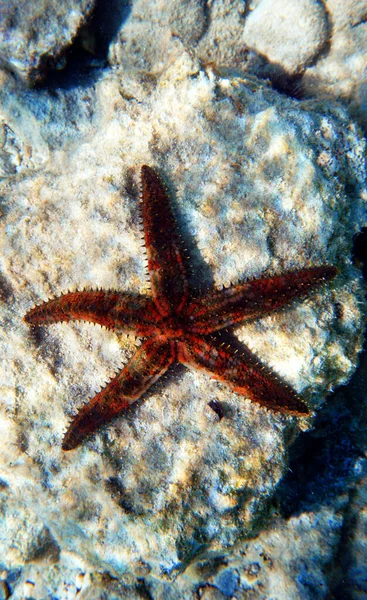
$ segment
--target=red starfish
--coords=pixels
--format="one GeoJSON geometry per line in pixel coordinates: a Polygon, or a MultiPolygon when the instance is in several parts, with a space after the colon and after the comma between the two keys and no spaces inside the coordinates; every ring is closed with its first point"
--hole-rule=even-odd
{"type": "Polygon", "coordinates": [[[236,349],[218,342],[213,333],[234,324],[263,316],[288,304],[293,299],[302,297],[336,275],[337,270],[332,266],[319,266],[302,270],[294,270],[277,276],[259,279],[237,285],[218,291],[211,291],[201,297],[191,298],[180,241],[167,190],[157,173],[151,167],[143,166],[141,171],[142,185],[142,212],[152,296],[135,296],[116,291],[81,291],[68,293],[34,308],[24,316],[26,322],[35,325],[74,320],[83,320],[126,332],[131,332],[146,339],[128,363],[110,383],[81,409],[71,422],[62,444],[64,450],[74,449],[89,434],[125,410],[145,392],[175,361],[206,372],[211,376],[225,383],[236,392],[273,410],[299,416],[307,415],[309,411],[303,400],[245,347],[239,356],[236,349]]]}

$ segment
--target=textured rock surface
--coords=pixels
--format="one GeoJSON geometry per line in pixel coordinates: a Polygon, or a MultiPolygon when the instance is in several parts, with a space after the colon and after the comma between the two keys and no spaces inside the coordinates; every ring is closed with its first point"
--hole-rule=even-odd
{"type": "Polygon", "coordinates": [[[215,0],[206,4],[206,27],[195,49],[198,55],[205,63],[210,62],[218,66],[229,66],[233,67],[238,66],[244,67],[247,51],[242,39],[245,20],[248,3],[243,0],[215,0]]]}
{"type": "Polygon", "coordinates": [[[80,32],[80,25],[86,23],[78,42],[80,47],[85,48],[94,69],[95,55],[103,58],[110,42],[109,56],[110,64],[116,66],[123,64],[125,69],[139,69],[159,73],[180,55],[183,49],[196,53],[204,63],[211,63],[218,68],[225,67],[251,71],[271,79],[278,85],[283,75],[296,78],[295,93],[313,97],[322,95],[347,102],[363,126],[367,128],[366,99],[367,72],[366,67],[366,4],[364,0],[328,0],[323,3],[312,0],[293,1],[287,0],[213,0],[207,3],[189,0],[177,0],[168,3],[139,0],[129,3],[115,1],[109,6],[99,3],[93,20],[87,18],[93,11],[94,1],[59,3],[48,1],[34,3],[4,2],[0,3],[0,54],[2,65],[22,75],[30,83],[43,77],[47,66],[62,69],[66,62],[64,52],[80,32]]]}
{"type": "MultiPolygon", "coordinates": [[[[92,90],[85,90],[71,102],[67,91],[53,101],[53,109],[40,119],[34,110],[35,99],[48,107],[48,93],[3,96],[3,128],[14,136],[7,146],[8,177],[4,179],[1,260],[3,303],[2,358],[2,399],[3,461],[1,553],[8,586],[12,569],[18,569],[19,598],[31,580],[58,595],[87,586],[101,569],[118,578],[118,587],[133,594],[141,584],[154,587],[154,597],[177,596],[196,587],[195,576],[178,574],[207,548],[217,554],[255,526],[285,469],[288,444],[298,429],[296,420],[267,412],[200,374],[181,370],[163,387],[151,392],[129,415],[114,422],[75,452],[65,454],[59,449],[68,418],[128,356],[133,344],[129,339],[86,325],[59,324],[33,337],[20,318],[34,302],[75,287],[92,286],[138,291],[145,288],[138,222],[138,176],[141,163],[157,165],[174,189],[185,235],[201,248],[192,252],[197,281],[222,285],[234,280],[309,264],[332,262],[342,269],[336,284],[290,310],[239,329],[237,334],[316,407],[327,389],[346,380],[355,367],[362,334],[362,289],[359,273],[349,264],[352,237],[365,221],[364,144],[343,110],[293,102],[250,79],[220,78],[184,53],[156,82],[154,89],[143,79],[107,72],[92,90]],[[206,404],[214,398],[223,404],[225,417],[221,422],[206,404]],[[89,122],[73,124],[72,114],[81,115],[88,106],[89,122]]],[[[235,568],[207,576],[206,594],[225,594],[239,589],[240,576],[235,568]]]]}
{"type": "Polygon", "coordinates": [[[128,69],[137,69],[151,71],[159,73],[182,53],[183,49],[195,46],[205,31],[206,25],[204,3],[196,0],[178,0],[174,2],[143,0],[135,0],[131,8],[131,13],[128,20],[124,23],[117,38],[110,51],[110,62],[114,65],[122,65],[128,69]]]}
{"type": "MultiPolygon", "coordinates": [[[[61,2],[57,0],[45,0],[34,2],[30,2],[26,0],[0,0],[0,64],[6,67],[31,83],[42,77],[43,72],[48,62],[57,68],[57,61],[61,54],[71,43],[81,25],[86,19],[94,5],[94,0],[65,0],[61,2]]],[[[65,64],[61,61],[58,68],[62,68],[65,64]]]]}
{"type": "Polygon", "coordinates": [[[364,0],[357,1],[353,0],[328,0],[327,7],[333,25],[329,52],[310,68],[306,72],[303,79],[303,89],[307,94],[327,97],[344,101],[351,109],[352,113],[359,118],[365,130],[367,130],[367,63],[366,59],[367,51],[367,6],[364,0]]]}
{"type": "MultiPolygon", "coordinates": [[[[134,341],[85,325],[58,325],[32,334],[20,319],[33,302],[84,285],[143,291],[145,278],[138,223],[139,166],[144,162],[156,166],[169,183],[196,271],[195,283],[222,283],[292,267],[327,261],[337,264],[342,272],[336,281],[309,301],[271,318],[238,329],[235,333],[317,407],[325,391],[348,379],[356,364],[363,321],[363,285],[358,271],[350,264],[352,237],[366,221],[365,145],[344,109],[326,104],[326,97],[344,100],[364,124],[366,19],[365,2],[325,1],[330,39],[323,52],[310,58],[316,64],[306,68],[298,89],[321,99],[315,102],[293,102],[244,74],[235,77],[233,68],[260,70],[263,59],[246,49],[245,25],[261,7],[259,2],[230,1],[158,3],[135,1],[110,50],[111,70],[101,71],[96,84],[69,85],[64,89],[25,91],[7,72],[0,72],[0,275],[1,321],[0,416],[1,437],[0,494],[0,598],[102,598],[207,599],[330,598],[333,594],[359,600],[366,595],[365,489],[367,468],[366,363],[355,382],[339,390],[320,410],[312,430],[294,437],[310,423],[269,414],[200,374],[177,369],[166,385],[153,390],[130,414],[107,427],[75,453],[63,454],[59,446],[70,415],[130,356],[134,341]],[[225,415],[221,422],[206,404],[214,398],[222,402],[225,415]],[[251,530],[255,537],[242,540],[236,537],[251,530]],[[216,74],[221,66],[229,67],[227,77],[216,74]]],[[[43,11],[40,30],[61,38],[51,20],[55,13],[43,11]]],[[[20,50],[28,45],[29,29],[17,29],[20,50]]],[[[290,73],[300,69],[295,58],[290,73]]]]}
{"type": "Polygon", "coordinates": [[[278,64],[288,73],[297,73],[313,62],[327,41],[328,27],[326,14],[321,3],[314,0],[300,0],[296,2],[292,0],[259,0],[247,17],[243,33],[243,40],[248,46],[266,58],[269,62],[278,64]]]}
{"type": "Polygon", "coordinates": [[[254,0],[245,2],[241,0],[214,0],[205,5],[182,0],[178,3],[161,6],[148,0],[136,0],[133,4],[130,17],[121,26],[119,34],[110,49],[110,61],[112,65],[124,64],[125,68],[137,68],[158,73],[175,59],[184,48],[196,53],[204,63],[210,62],[218,68],[249,70],[273,80],[278,85],[287,84],[292,93],[315,97],[322,96],[346,102],[363,127],[367,128],[366,103],[367,68],[365,59],[367,39],[366,4],[364,0],[328,0],[324,3],[308,0],[293,2],[289,0],[254,0]],[[291,80],[292,76],[298,78],[292,86],[291,80]],[[177,15],[184,15],[183,19],[177,21],[177,15]]]}

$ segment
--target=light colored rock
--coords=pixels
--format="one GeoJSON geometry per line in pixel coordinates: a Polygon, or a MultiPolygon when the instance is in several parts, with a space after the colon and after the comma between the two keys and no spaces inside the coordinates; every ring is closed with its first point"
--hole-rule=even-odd
{"type": "Polygon", "coordinates": [[[329,51],[323,56],[310,68],[306,70],[302,81],[302,85],[305,95],[315,96],[340,100],[346,103],[354,116],[358,118],[366,130],[367,126],[367,62],[366,58],[367,52],[367,6],[365,1],[343,0],[328,0],[327,7],[333,27],[329,51]]]}
{"type": "Polygon", "coordinates": [[[367,18],[367,6],[365,0],[327,0],[326,5],[328,11],[332,19],[333,27],[333,32],[334,34],[345,28],[347,29],[358,26],[363,21],[367,18]]]}
{"type": "Polygon", "coordinates": [[[131,8],[131,12],[127,21],[123,23],[119,34],[110,49],[109,58],[112,65],[123,65],[127,70],[136,69],[160,73],[165,67],[173,62],[182,52],[184,48],[190,49],[194,47],[205,30],[206,22],[203,3],[196,0],[177,0],[173,2],[144,0],[135,0],[131,8]]]}
{"type": "Polygon", "coordinates": [[[89,15],[94,5],[94,0],[69,0],[61,2],[57,0],[45,0],[34,2],[30,2],[26,0],[0,0],[0,65],[5,66],[23,78],[29,83],[33,83],[43,77],[43,72],[48,62],[56,66],[57,60],[61,54],[71,43],[81,25],[89,15]]]}
{"type": "Polygon", "coordinates": [[[247,16],[243,34],[243,41],[247,46],[263,56],[269,61],[282,67],[287,73],[292,74],[300,72],[313,62],[323,47],[327,39],[328,29],[326,15],[321,3],[311,0],[266,0],[262,0],[256,3],[255,7],[247,16]]]}
{"type": "Polygon", "coordinates": [[[217,585],[226,580],[232,583],[232,587],[219,589],[225,598],[265,600],[272,598],[280,598],[290,600],[311,600],[328,598],[328,567],[333,560],[338,548],[343,521],[342,511],[325,507],[317,512],[304,512],[287,520],[276,517],[270,526],[264,529],[258,536],[235,547],[232,551],[229,559],[220,556],[204,557],[191,566],[186,574],[187,579],[202,581],[204,573],[206,578],[206,585],[218,590],[217,585]],[[230,590],[233,594],[229,595],[230,590]]]}
{"type": "MultiPolygon", "coordinates": [[[[192,254],[197,284],[214,282],[219,286],[239,279],[327,261],[340,267],[340,278],[307,302],[237,330],[237,335],[317,408],[328,389],[346,381],[355,368],[363,331],[363,289],[360,273],[350,264],[352,237],[366,222],[364,142],[343,109],[310,102],[297,104],[250,78],[222,78],[185,53],[150,86],[144,76],[131,78],[124,70],[107,71],[92,90],[82,90],[71,97],[61,91],[54,111],[35,111],[36,105],[48,106],[48,93],[8,94],[11,84],[4,76],[1,111],[4,131],[13,132],[5,147],[7,168],[2,182],[3,214],[0,233],[1,289],[7,300],[1,307],[1,453],[3,530],[0,539],[0,554],[6,576],[13,569],[20,568],[18,597],[37,594],[21,587],[35,580],[41,597],[52,594],[67,598],[86,585],[81,598],[93,598],[94,573],[104,571],[134,597],[139,579],[159,598],[183,598],[182,589],[197,589],[189,573],[180,573],[205,549],[218,554],[255,527],[287,466],[287,448],[297,431],[309,423],[267,412],[199,373],[184,370],[160,389],[151,391],[129,414],[114,421],[73,453],[61,452],[61,440],[70,416],[133,351],[133,343],[127,337],[82,324],[60,324],[47,328],[37,339],[21,319],[33,303],[73,288],[100,286],[138,292],[146,288],[140,240],[138,193],[140,164],[152,164],[168,179],[181,220],[200,251],[192,254]],[[219,421],[206,404],[214,398],[225,406],[225,418],[219,421]],[[31,559],[39,545],[44,550],[39,562],[31,559]]],[[[228,571],[204,578],[222,595],[241,586],[235,565],[224,565],[228,571]]]]}
{"type": "Polygon", "coordinates": [[[330,0],[323,5],[315,0],[255,0],[251,2],[242,0],[213,0],[204,4],[187,0],[160,4],[146,0],[136,0],[133,4],[128,18],[123,21],[119,33],[110,48],[109,59],[112,66],[124,65],[125,70],[137,69],[148,72],[152,76],[159,74],[179,56],[184,49],[199,57],[204,64],[211,64],[217,69],[239,69],[271,80],[276,88],[299,97],[329,97],[346,102],[362,125],[366,127],[367,86],[366,61],[366,6],[364,0],[355,1],[330,0]]]}
{"type": "Polygon", "coordinates": [[[207,3],[206,10],[206,16],[207,26],[194,50],[200,58],[206,63],[210,62],[219,67],[223,66],[232,68],[237,67],[243,67],[247,50],[242,40],[247,4],[245,0],[213,0],[207,3]]]}
{"type": "MultiPolygon", "coordinates": [[[[347,503],[345,498],[314,511],[303,511],[296,516],[286,519],[277,517],[255,537],[237,544],[229,553],[227,548],[221,552],[205,553],[173,580],[164,582],[148,573],[139,572],[138,580],[126,573],[118,578],[109,576],[107,571],[102,574],[96,574],[75,554],[62,553],[59,562],[55,564],[37,562],[25,565],[15,581],[12,598],[20,600],[28,594],[36,598],[43,598],[52,593],[60,599],[72,598],[77,594],[83,600],[98,600],[102,597],[112,599],[125,597],[134,600],[148,595],[155,600],[173,600],[202,598],[206,600],[223,600],[227,598],[263,600],[270,598],[286,598],[290,600],[310,600],[327,598],[330,590],[331,569],[337,562],[343,528],[348,527],[344,517],[347,503]],[[73,571],[69,568],[73,562],[73,571]]],[[[355,579],[353,588],[345,578],[337,589],[357,600],[363,598],[364,588],[363,569],[358,572],[359,581],[355,579]]],[[[359,558],[359,562],[354,564],[354,571],[364,563],[364,554],[358,557],[353,553],[353,559],[359,558]]],[[[356,498],[356,504],[360,502],[361,519],[358,524],[363,520],[363,496],[356,498]]]]}

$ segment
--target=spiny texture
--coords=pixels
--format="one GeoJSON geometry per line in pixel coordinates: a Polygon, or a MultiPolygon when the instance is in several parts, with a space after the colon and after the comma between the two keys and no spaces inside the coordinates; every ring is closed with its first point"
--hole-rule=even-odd
{"type": "Polygon", "coordinates": [[[69,293],[34,308],[25,315],[25,321],[34,325],[73,320],[84,320],[127,332],[132,332],[146,339],[129,362],[107,386],[82,408],[72,421],[63,441],[63,450],[71,450],[78,446],[86,436],[125,410],[136,400],[176,361],[193,368],[202,370],[226,384],[236,392],[272,410],[299,416],[307,415],[309,411],[304,401],[272,371],[265,367],[246,346],[240,354],[234,347],[221,345],[212,334],[231,325],[247,320],[261,317],[288,304],[292,300],[303,297],[336,275],[336,268],[328,265],[293,271],[232,286],[221,291],[211,291],[199,298],[190,295],[184,257],[167,189],[157,173],[150,166],[143,166],[141,171],[142,185],[142,213],[152,297],[130,295],[115,291],[84,291],[69,293]]]}

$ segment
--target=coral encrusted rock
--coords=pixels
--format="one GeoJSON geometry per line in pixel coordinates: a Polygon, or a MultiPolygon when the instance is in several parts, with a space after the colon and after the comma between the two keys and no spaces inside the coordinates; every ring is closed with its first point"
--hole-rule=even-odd
{"type": "MultiPolygon", "coordinates": [[[[347,380],[355,369],[362,341],[364,306],[361,274],[351,261],[352,236],[366,224],[365,143],[343,108],[288,99],[251,77],[222,77],[184,52],[161,76],[136,75],[132,79],[123,69],[106,70],[95,85],[77,90],[0,94],[0,112],[3,131],[0,240],[1,340],[1,481],[0,564],[6,572],[17,568],[19,581],[42,581],[42,591],[26,589],[29,596],[64,595],[67,584],[76,593],[88,585],[90,573],[119,578],[120,593],[136,598],[138,581],[155,581],[163,599],[166,585],[198,555],[209,548],[218,552],[255,529],[287,467],[288,446],[301,429],[306,429],[313,421],[276,414],[248,401],[203,374],[181,368],[173,370],[166,382],[146,394],[129,412],[104,427],[74,451],[66,453],[60,447],[70,417],[131,355],[134,339],[84,323],[63,323],[32,331],[21,319],[32,305],[70,290],[97,287],[137,292],[148,291],[139,218],[139,174],[142,163],[153,166],[167,181],[193,266],[193,285],[225,285],[238,280],[326,263],[338,266],[339,275],[306,301],[296,303],[281,312],[237,328],[234,333],[304,397],[312,411],[320,405],[328,391],[347,380]],[[222,420],[208,405],[213,399],[223,407],[222,420]]],[[[240,585],[236,572],[225,572],[212,583],[222,595],[240,585]]],[[[3,90],[15,85],[3,75],[3,90]]]]}

